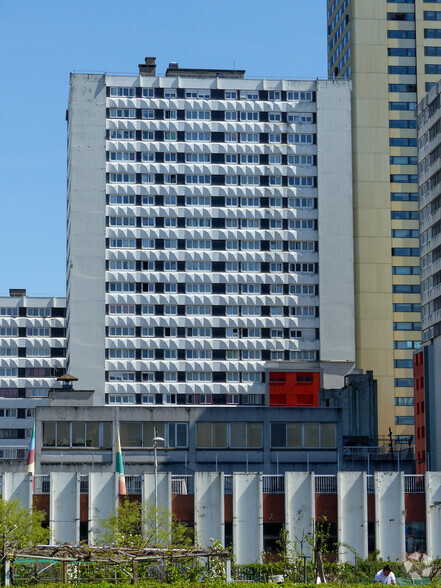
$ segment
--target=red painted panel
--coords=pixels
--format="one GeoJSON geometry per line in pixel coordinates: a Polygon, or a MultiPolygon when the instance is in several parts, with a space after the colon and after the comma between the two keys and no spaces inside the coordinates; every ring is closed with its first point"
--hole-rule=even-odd
{"type": "Polygon", "coordinates": [[[406,521],[413,522],[425,521],[426,515],[425,494],[405,494],[406,521]]]}
{"type": "Polygon", "coordinates": [[[225,521],[228,522],[232,522],[233,518],[233,499],[232,494],[225,494],[224,497],[224,511],[225,521]]]}
{"type": "Polygon", "coordinates": [[[424,402],[425,398],[424,377],[424,352],[420,351],[414,355],[413,361],[414,371],[414,403],[415,425],[415,442],[416,474],[424,474],[426,470],[426,465],[425,461],[426,455],[425,424],[425,406],[424,402]]]}
{"type": "Polygon", "coordinates": [[[327,522],[331,522],[338,523],[338,517],[337,494],[315,494],[316,517],[316,521],[319,521],[326,517],[327,522]]]}
{"type": "Polygon", "coordinates": [[[276,494],[263,494],[263,522],[285,522],[285,499],[284,495],[276,494]]]}
{"type": "Polygon", "coordinates": [[[368,522],[376,523],[375,522],[375,495],[373,494],[368,494],[367,498],[368,514],[368,522]]]}
{"type": "Polygon", "coordinates": [[[319,403],[320,372],[271,372],[269,385],[270,399],[270,406],[289,406],[294,407],[301,406],[316,407],[319,403]]]}
{"type": "Polygon", "coordinates": [[[194,520],[194,495],[172,495],[172,512],[178,520],[193,524],[194,520]]]}
{"type": "Polygon", "coordinates": [[[87,522],[89,517],[88,508],[89,504],[88,499],[88,494],[80,494],[80,521],[83,522],[87,522]]]}

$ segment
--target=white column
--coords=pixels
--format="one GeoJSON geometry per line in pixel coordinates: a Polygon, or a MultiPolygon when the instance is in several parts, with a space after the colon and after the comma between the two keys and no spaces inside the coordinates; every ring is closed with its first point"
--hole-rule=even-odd
{"type": "Polygon", "coordinates": [[[89,539],[89,544],[94,545],[99,543],[102,539],[102,529],[101,522],[107,519],[111,515],[116,513],[118,504],[117,477],[113,472],[94,472],[89,474],[89,529],[88,533],[89,539]]]}
{"type": "Polygon", "coordinates": [[[427,556],[431,559],[435,559],[441,557],[441,472],[426,472],[425,477],[426,505],[426,550],[427,556]]]}
{"type": "Polygon", "coordinates": [[[364,559],[368,557],[368,522],[367,499],[367,482],[366,473],[352,472],[337,472],[338,524],[339,560],[343,562],[355,563],[355,554],[364,559]],[[341,544],[349,545],[351,549],[341,544]]]}
{"type": "Polygon", "coordinates": [[[171,473],[167,472],[158,472],[157,479],[158,486],[157,491],[157,496],[158,512],[155,514],[155,477],[154,473],[144,473],[142,478],[143,526],[143,536],[148,537],[154,527],[156,518],[158,526],[167,527],[171,528],[172,518],[172,492],[171,473]]]}
{"type": "Polygon", "coordinates": [[[315,482],[314,473],[302,472],[285,472],[285,523],[291,548],[297,543],[296,553],[311,556],[312,551],[311,544],[306,539],[308,536],[312,542],[314,535],[315,511],[315,482]]]}
{"type": "Polygon", "coordinates": [[[263,549],[263,493],[262,474],[258,473],[233,473],[233,550],[237,565],[243,564],[261,562],[261,556],[263,549]]]}
{"type": "Polygon", "coordinates": [[[404,476],[402,472],[375,472],[374,478],[375,490],[376,534],[376,548],[379,550],[381,558],[389,560],[404,560],[406,554],[405,547],[405,516],[404,493],[404,476]]]}
{"type": "Polygon", "coordinates": [[[212,540],[220,542],[223,547],[225,545],[224,520],[224,473],[195,472],[194,485],[194,514],[195,530],[197,534],[198,540],[203,547],[208,547],[212,544],[212,540]]]}
{"type": "Polygon", "coordinates": [[[32,508],[32,475],[25,472],[5,472],[3,475],[3,498],[8,501],[11,500],[16,499],[20,502],[21,506],[28,509],[32,508]]]}
{"type": "Polygon", "coordinates": [[[56,544],[69,542],[78,543],[80,536],[79,530],[80,516],[80,481],[79,474],[66,472],[50,472],[50,502],[49,517],[50,539],[51,544],[56,544]]]}

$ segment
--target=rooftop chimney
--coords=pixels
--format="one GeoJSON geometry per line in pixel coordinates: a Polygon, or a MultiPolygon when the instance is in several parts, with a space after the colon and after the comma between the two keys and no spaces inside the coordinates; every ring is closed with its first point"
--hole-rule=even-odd
{"type": "Polygon", "coordinates": [[[139,71],[140,75],[149,76],[155,76],[156,74],[156,57],[145,57],[145,64],[139,64],[139,71]]]}
{"type": "Polygon", "coordinates": [[[9,296],[12,297],[21,297],[26,296],[26,289],[9,289],[9,296]]]}

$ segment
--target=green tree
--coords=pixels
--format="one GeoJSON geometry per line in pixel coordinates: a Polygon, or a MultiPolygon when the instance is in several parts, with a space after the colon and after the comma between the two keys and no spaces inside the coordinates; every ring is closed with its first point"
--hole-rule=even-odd
{"type": "Polygon", "coordinates": [[[49,537],[49,529],[41,527],[44,519],[44,513],[37,510],[30,510],[21,506],[20,502],[16,499],[8,501],[0,497],[0,543],[1,565],[3,576],[5,571],[5,561],[8,559],[14,559],[15,555],[18,550],[26,547],[31,547],[40,544],[47,544],[49,537]]]}
{"type": "Polygon", "coordinates": [[[165,508],[157,507],[151,502],[143,503],[126,499],[118,508],[116,512],[101,522],[102,532],[102,543],[119,546],[142,547],[154,546],[159,547],[180,547],[187,548],[193,545],[192,539],[188,535],[186,526],[178,520],[165,508]]]}

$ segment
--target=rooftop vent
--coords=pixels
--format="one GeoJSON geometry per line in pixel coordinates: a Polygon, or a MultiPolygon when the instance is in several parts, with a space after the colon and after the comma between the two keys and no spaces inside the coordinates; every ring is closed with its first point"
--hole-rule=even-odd
{"type": "Polygon", "coordinates": [[[155,76],[156,74],[156,57],[145,57],[145,63],[143,64],[139,64],[139,71],[140,75],[149,76],[155,76]]]}
{"type": "Polygon", "coordinates": [[[26,296],[26,289],[9,289],[9,296],[12,297],[21,297],[26,296]]]}

